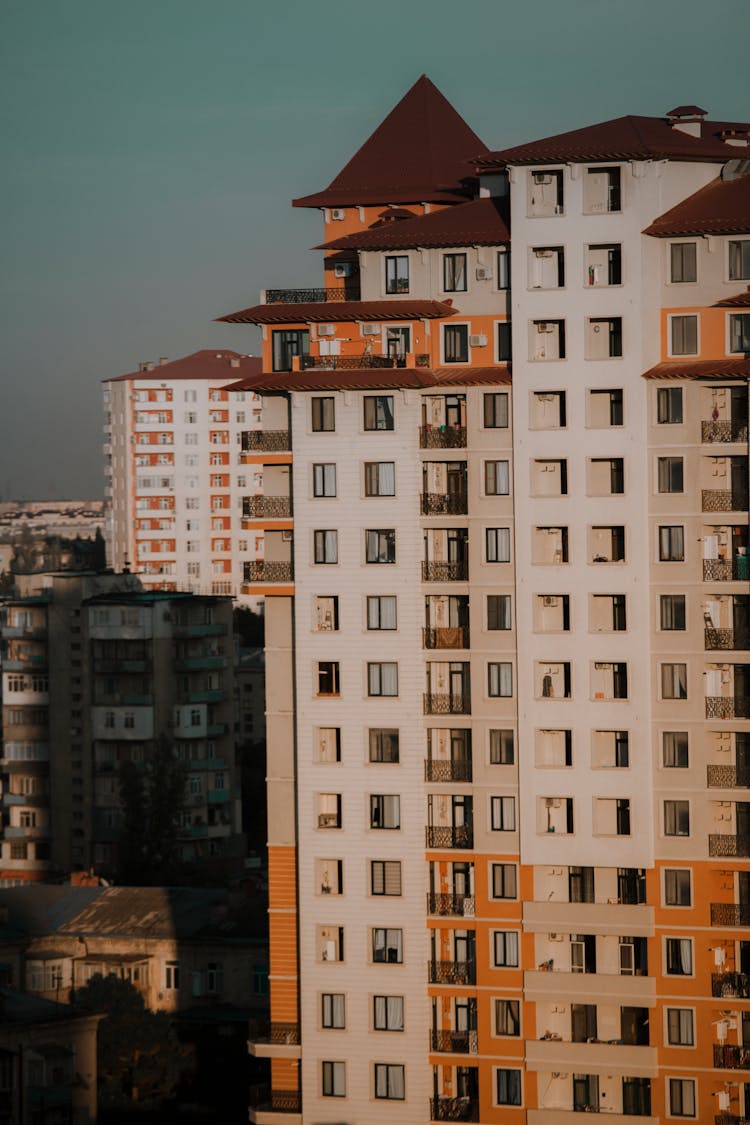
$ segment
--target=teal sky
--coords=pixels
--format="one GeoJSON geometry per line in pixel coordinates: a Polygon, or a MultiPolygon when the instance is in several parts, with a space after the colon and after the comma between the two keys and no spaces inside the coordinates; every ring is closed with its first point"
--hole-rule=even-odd
{"type": "Polygon", "coordinates": [[[750,120],[750,70],[746,62],[750,11],[746,0],[453,0],[275,0],[4,0],[0,6],[0,257],[0,388],[0,499],[95,498],[102,494],[100,381],[164,354],[173,359],[206,345],[258,351],[253,329],[211,323],[214,317],[256,302],[260,287],[308,285],[318,281],[319,214],[290,209],[289,199],[324,187],[418,76],[426,72],[490,147],[501,147],[628,113],[660,115],[679,103],[698,103],[717,119],[750,120]]]}

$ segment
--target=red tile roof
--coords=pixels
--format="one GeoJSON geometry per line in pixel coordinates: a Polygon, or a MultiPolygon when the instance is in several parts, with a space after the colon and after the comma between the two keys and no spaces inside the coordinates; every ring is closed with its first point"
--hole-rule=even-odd
{"type": "Polygon", "coordinates": [[[483,198],[408,220],[384,224],[334,240],[315,248],[330,250],[346,249],[369,250],[402,249],[418,247],[455,247],[477,245],[499,245],[510,241],[509,210],[506,199],[483,198]]]}
{"type": "Polygon", "coordinates": [[[746,174],[737,178],[724,180],[717,178],[656,219],[643,233],[659,237],[668,237],[692,234],[725,234],[750,232],[750,175],[746,174]]]}
{"type": "Polygon", "coordinates": [[[448,367],[407,369],[403,368],[367,368],[332,370],[318,369],[289,373],[267,373],[230,384],[225,389],[236,391],[293,391],[356,390],[422,389],[438,385],[461,386],[488,385],[511,385],[511,374],[507,365],[479,367],[448,367]]]}
{"type": "Polygon", "coordinates": [[[748,289],[743,292],[732,297],[728,297],[716,302],[715,307],[732,307],[741,308],[750,307],[750,285],[748,289]]]}
{"type": "Polygon", "coordinates": [[[429,79],[423,74],[325,190],[294,200],[294,207],[350,206],[383,203],[434,202],[454,202],[467,195],[465,181],[472,176],[471,162],[476,156],[487,152],[487,148],[429,79]]]}
{"type": "Polygon", "coordinates": [[[103,381],[110,382],[132,380],[166,382],[176,380],[223,379],[254,376],[262,372],[262,358],[257,356],[246,356],[231,350],[203,349],[182,358],[169,362],[154,365],[153,369],[145,371],[136,371],[103,381]]]}
{"type": "Polygon", "coordinates": [[[746,130],[749,126],[743,123],[701,121],[701,136],[694,137],[669,124],[664,117],[625,116],[619,118],[480,156],[475,163],[481,169],[517,164],[577,162],[637,159],[672,159],[721,162],[742,157],[743,150],[721,140],[722,131],[733,129],[746,130]]]}
{"type": "Polygon", "coordinates": [[[745,379],[750,378],[750,357],[739,357],[714,360],[671,361],[659,363],[644,373],[643,377],[647,379],[719,379],[736,378],[745,379]]]}
{"type": "Polygon", "coordinates": [[[401,300],[308,302],[292,304],[281,303],[261,304],[216,319],[228,323],[277,324],[359,322],[365,321],[434,319],[453,315],[459,311],[448,301],[443,302],[405,298],[401,300]]]}

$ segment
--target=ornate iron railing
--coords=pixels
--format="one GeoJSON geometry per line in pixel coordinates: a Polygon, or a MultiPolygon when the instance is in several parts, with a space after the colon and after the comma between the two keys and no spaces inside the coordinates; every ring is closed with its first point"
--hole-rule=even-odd
{"type": "Polygon", "coordinates": [[[478,1034],[476,1030],[457,1031],[446,1029],[431,1029],[431,1050],[435,1052],[474,1054],[478,1053],[478,1034]]]}
{"type": "Polygon", "coordinates": [[[458,493],[421,493],[421,511],[423,515],[462,515],[468,513],[468,498],[464,492],[458,493]]]}
{"type": "Polygon", "coordinates": [[[300,356],[300,366],[302,370],[316,369],[333,370],[348,370],[364,368],[382,368],[391,369],[400,366],[395,357],[382,356],[367,354],[356,356],[338,356],[304,355],[300,356]]]}
{"type": "Polygon", "coordinates": [[[429,983],[436,984],[455,984],[472,985],[476,983],[476,961],[461,961],[431,960],[429,964],[429,983]]]}
{"type": "Polygon", "coordinates": [[[728,1114],[720,1114],[715,1116],[714,1121],[714,1125],[750,1125],[750,1118],[728,1114]]]}
{"type": "Polygon", "coordinates": [[[750,857],[750,836],[723,833],[721,834],[709,834],[708,841],[709,857],[750,857]]]}
{"type": "Polygon", "coordinates": [[[746,1047],[720,1044],[714,1044],[714,1067],[724,1069],[750,1069],[750,1047],[746,1047]]]}
{"type": "Polygon", "coordinates": [[[712,926],[750,926],[750,904],[722,903],[710,903],[710,918],[712,926]]]}
{"type": "Polygon", "coordinates": [[[454,1121],[479,1122],[479,1103],[477,1099],[466,1097],[436,1097],[431,1100],[430,1106],[431,1120],[436,1121],[454,1121]]]}
{"type": "Polygon", "coordinates": [[[706,718],[726,719],[750,717],[750,697],[725,695],[727,696],[705,696],[705,708],[706,718]]]}
{"type": "Polygon", "coordinates": [[[460,649],[469,647],[469,625],[464,626],[444,627],[429,627],[423,629],[423,648],[428,649],[460,649]]]}
{"type": "Polygon", "coordinates": [[[472,781],[472,759],[465,759],[445,760],[428,758],[425,762],[425,781],[430,782],[437,782],[472,781]]]}
{"type": "Polygon", "coordinates": [[[244,582],[248,583],[255,582],[266,582],[273,583],[289,582],[293,580],[293,566],[292,562],[272,561],[256,561],[244,563],[244,582]]]}
{"type": "Polygon", "coordinates": [[[750,769],[746,767],[737,767],[733,765],[723,765],[713,764],[707,766],[707,787],[712,788],[720,788],[724,789],[737,788],[750,788],[750,769]]]}
{"type": "Polygon", "coordinates": [[[278,303],[286,304],[331,302],[355,300],[360,300],[360,287],[357,283],[339,287],[317,288],[265,289],[265,304],[278,303]]]}
{"type": "Polygon", "coordinates": [[[469,849],[473,847],[473,829],[471,825],[457,826],[432,825],[425,828],[425,847],[433,849],[449,848],[464,849],[469,849]]]}
{"type": "Polygon", "coordinates": [[[445,916],[475,916],[475,900],[473,896],[444,893],[427,893],[427,910],[429,914],[445,916]]]}
{"type": "Polygon", "coordinates": [[[256,451],[290,451],[290,430],[252,430],[243,432],[241,447],[243,452],[256,451]]]}
{"type": "Polygon", "coordinates": [[[291,500],[290,496],[272,495],[258,495],[243,498],[243,518],[287,518],[291,516],[291,500]]]}
{"type": "Polygon", "coordinates": [[[281,1090],[271,1089],[271,1109],[278,1112],[301,1113],[301,1095],[299,1091],[281,1090]]]}
{"type": "Polygon", "coordinates": [[[467,447],[467,432],[466,427],[458,426],[435,427],[429,426],[422,426],[420,430],[420,448],[427,449],[460,448],[467,447]]]}
{"type": "Polygon", "coordinates": [[[701,439],[703,443],[717,443],[748,442],[748,424],[726,420],[710,421],[701,421],[701,439]]]}
{"type": "Polygon", "coordinates": [[[712,997],[750,998],[750,975],[738,972],[712,973],[712,997]]]}
{"type": "Polygon", "coordinates": [[[748,507],[748,492],[744,490],[724,489],[702,489],[702,512],[746,511],[748,507]]]}
{"type": "Polygon", "coordinates": [[[428,582],[468,581],[468,560],[450,561],[437,560],[422,562],[422,580],[428,582]]]}
{"type": "Polygon", "coordinates": [[[709,627],[704,630],[704,647],[708,650],[747,650],[750,645],[750,634],[745,630],[736,630],[729,628],[719,628],[709,627]]]}
{"type": "Polygon", "coordinates": [[[468,694],[425,693],[423,697],[424,714],[440,715],[445,714],[470,714],[470,699],[468,694]]]}

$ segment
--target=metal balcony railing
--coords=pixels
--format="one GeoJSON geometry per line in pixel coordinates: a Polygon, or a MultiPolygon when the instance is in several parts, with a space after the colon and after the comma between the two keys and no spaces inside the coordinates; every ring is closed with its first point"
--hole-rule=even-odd
{"type": "Polygon", "coordinates": [[[468,581],[468,560],[462,560],[450,561],[438,560],[422,562],[422,581],[429,582],[468,581]]]}
{"type": "Polygon", "coordinates": [[[703,443],[745,443],[748,439],[748,428],[746,423],[736,422],[725,420],[709,421],[701,421],[701,439],[703,443]]]}
{"type": "Polygon", "coordinates": [[[750,1069],[750,1047],[716,1044],[714,1044],[714,1067],[722,1069],[750,1069]]]}
{"type": "Polygon", "coordinates": [[[719,788],[723,789],[738,788],[750,788],[750,768],[731,765],[722,765],[712,764],[707,766],[707,788],[719,788]]]}
{"type": "Polygon", "coordinates": [[[750,835],[724,834],[709,834],[708,841],[709,857],[750,857],[750,835]]]}
{"type": "Polygon", "coordinates": [[[265,294],[265,304],[278,303],[286,304],[307,303],[313,303],[360,300],[360,287],[358,283],[353,283],[345,286],[336,287],[318,288],[266,289],[265,294]]]}
{"type": "Polygon", "coordinates": [[[750,975],[738,972],[712,973],[712,997],[718,997],[741,998],[745,999],[750,998],[750,975]]]}
{"type": "Polygon", "coordinates": [[[241,447],[243,452],[260,451],[290,451],[290,430],[259,430],[243,431],[241,447]]]}
{"type": "Polygon", "coordinates": [[[261,582],[276,583],[289,582],[293,581],[293,564],[289,562],[257,561],[258,560],[244,563],[244,572],[243,577],[245,583],[261,582]]]}
{"type": "Polygon", "coordinates": [[[737,630],[730,628],[719,628],[709,627],[704,630],[704,646],[706,650],[747,650],[750,646],[750,633],[746,630],[737,630]]]}
{"type": "Polygon", "coordinates": [[[472,782],[472,759],[465,759],[445,760],[428,758],[425,762],[425,780],[429,782],[452,782],[457,781],[472,782]]]}
{"type": "Polygon", "coordinates": [[[428,649],[457,649],[468,648],[470,644],[469,637],[469,625],[449,627],[431,627],[423,628],[423,648],[428,649]]]}
{"type": "Polygon", "coordinates": [[[433,715],[454,714],[470,714],[471,708],[469,694],[435,693],[424,693],[423,702],[424,713],[433,715]]]}
{"type": "Polygon", "coordinates": [[[425,842],[427,848],[436,849],[444,848],[469,849],[473,847],[473,827],[469,825],[455,827],[451,826],[438,825],[436,826],[427,826],[425,832],[425,842]]]}
{"type": "Polygon", "coordinates": [[[702,489],[702,512],[746,511],[748,507],[748,491],[743,489],[702,489]]]}
{"type": "Polygon", "coordinates": [[[719,1114],[714,1117],[714,1125],[750,1125],[750,1118],[742,1116],[738,1116],[731,1114],[719,1114]]]}
{"type": "Polygon", "coordinates": [[[723,695],[721,696],[706,696],[705,701],[705,708],[706,718],[726,719],[750,717],[750,697],[740,696],[723,695]]]}
{"type": "Polygon", "coordinates": [[[462,426],[421,426],[420,431],[420,448],[427,449],[464,448],[467,444],[467,428],[462,426]]]}
{"type": "Polygon", "coordinates": [[[274,495],[259,495],[243,498],[243,518],[289,518],[291,514],[291,500],[290,496],[274,495]]]}
{"type": "Polygon", "coordinates": [[[466,494],[462,492],[456,493],[421,493],[421,513],[426,516],[441,515],[462,515],[468,513],[468,499],[466,494]]]}
{"type": "Polygon", "coordinates": [[[367,353],[356,356],[312,355],[303,355],[299,356],[301,370],[319,369],[332,370],[349,370],[365,368],[386,368],[391,369],[401,366],[396,357],[374,355],[367,353]]]}
{"type": "Polygon", "coordinates": [[[450,916],[473,917],[475,913],[475,901],[474,896],[444,893],[427,893],[427,910],[429,914],[444,916],[450,916]]]}
{"type": "Polygon", "coordinates": [[[729,927],[740,926],[750,926],[750,904],[722,903],[710,903],[710,920],[712,926],[725,926],[729,927]]]}
{"type": "Polygon", "coordinates": [[[430,1112],[432,1121],[448,1121],[479,1122],[479,1104],[478,1099],[469,1097],[437,1097],[430,1100],[430,1112]]]}
{"type": "Polygon", "coordinates": [[[750,567],[747,555],[738,555],[731,559],[703,559],[703,581],[731,581],[744,580],[750,577],[750,567]]]}
{"type": "Polygon", "coordinates": [[[436,984],[453,984],[474,985],[476,981],[476,961],[460,961],[434,960],[429,962],[429,983],[436,984]]]}
{"type": "Polygon", "coordinates": [[[478,1034],[476,1030],[457,1031],[446,1029],[433,1029],[431,1031],[431,1051],[436,1052],[471,1054],[476,1054],[478,1050],[478,1034]]]}

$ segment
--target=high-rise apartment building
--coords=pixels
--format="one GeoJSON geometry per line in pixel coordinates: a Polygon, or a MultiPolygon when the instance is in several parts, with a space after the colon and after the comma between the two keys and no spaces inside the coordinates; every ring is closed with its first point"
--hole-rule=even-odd
{"type": "Polygon", "coordinates": [[[224,319],[264,326],[264,373],[232,387],[263,395],[264,421],[252,454],[278,505],[263,510],[266,564],[247,566],[247,591],[266,594],[266,630],[272,1035],[250,1049],[270,1059],[270,1097],[250,1111],[255,1122],[474,1121],[566,1125],[583,1112],[606,1112],[613,1122],[689,1119],[731,1125],[750,1115],[750,782],[750,630],[748,620],[748,381],[750,367],[750,126],[712,121],[692,105],[658,118],[628,117],[498,152],[488,151],[425,77],[421,78],[326,190],[295,202],[324,212],[324,289],[265,292],[263,303],[224,319]],[[278,451],[291,466],[291,485],[279,502],[278,451]]]}

